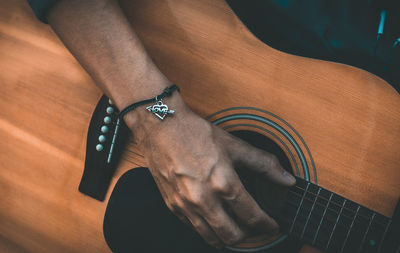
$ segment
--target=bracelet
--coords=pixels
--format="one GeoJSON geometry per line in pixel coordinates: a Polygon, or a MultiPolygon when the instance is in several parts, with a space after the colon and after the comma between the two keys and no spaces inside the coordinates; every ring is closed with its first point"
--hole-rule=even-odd
{"type": "Polygon", "coordinates": [[[137,102],[130,105],[123,109],[120,113],[118,117],[122,120],[123,117],[129,112],[135,109],[140,106],[151,103],[155,102],[157,103],[151,106],[147,106],[146,109],[151,112],[161,120],[165,120],[163,119],[168,115],[172,115],[176,112],[173,110],[169,110],[167,105],[162,102],[162,99],[171,95],[175,90],[180,91],[179,87],[175,84],[171,86],[166,88],[165,89],[162,93],[158,95],[153,98],[137,102]]]}
{"type": "Polygon", "coordinates": [[[107,163],[111,163],[111,161],[114,149],[114,145],[116,141],[118,134],[120,125],[123,118],[127,113],[142,105],[143,105],[155,102],[157,103],[151,106],[147,106],[146,109],[151,112],[161,120],[162,120],[168,115],[172,115],[176,112],[173,110],[169,110],[167,105],[162,102],[162,99],[171,95],[175,90],[180,91],[179,87],[175,84],[171,86],[166,88],[161,94],[156,96],[153,98],[137,102],[130,105],[125,108],[119,113],[110,148],[107,159],[107,163]]]}

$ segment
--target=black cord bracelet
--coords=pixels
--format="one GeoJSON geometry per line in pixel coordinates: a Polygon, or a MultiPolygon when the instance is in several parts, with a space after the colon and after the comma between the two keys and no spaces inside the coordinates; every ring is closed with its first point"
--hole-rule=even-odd
{"type": "Polygon", "coordinates": [[[122,120],[123,118],[128,112],[133,110],[140,106],[151,103],[156,102],[158,103],[150,107],[145,108],[152,112],[158,117],[162,120],[163,120],[165,116],[169,114],[173,114],[175,112],[172,110],[168,110],[168,107],[164,104],[162,103],[162,99],[171,95],[175,90],[180,91],[179,87],[175,84],[171,86],[166,88],[162,93],[157,96],[153,98],[137,102],[130,105],[125,108],[120,112],[118,117],[122,120]]]}
{"type": "Polygon", "coordinates": [[[112,157],[117,136],[118,136],[119,128],[124,116],[129,112],[140,106],[151,103],[156,102],[154,105],[146,107],[147,110],[151,112],[160,119],[162,120],[169,114],[174,114],[174,110],[168,110],[168,106],[162,103],[162,99],[169,96],[176,90],[180,90],[176,83],[171,86],[166,88],[162,93],[157,96],[153,98],[137,102],[130,105],[125,108],[119,113],[111,144],[107,159],[107,163],[111,163],[112,157]]]}

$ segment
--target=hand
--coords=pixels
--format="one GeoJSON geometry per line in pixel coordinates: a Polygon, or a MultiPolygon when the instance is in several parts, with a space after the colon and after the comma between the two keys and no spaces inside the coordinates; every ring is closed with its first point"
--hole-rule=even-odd
{"type": "Polygon", "coordinates": [[[191,225],[204,239],[209,244],[219,248],[225,245],[233,245],[242,241],[246,236],[244,228],[227,213],[228,207],[246,227],[271,234],[276,234],[279,229],[278,224],[262,210],[245,189],[235,171],[234,167],[239,165],[258,172],[273,182],[285,186],[292,186],[295,182],[294,177],[284,171],[275,156],[256,148],[218,128],[195,114],[180,101],[176,102],[170,101],[176,105],[172,108],[177,110],[176,115],[166,118],[162,123],[147,111],[146,117],[152,117],[147,119],[146,124],[127,123],[132,129],[146,158],[149,168],[155,180],[167,206],[173,212],[184,222],[191,225]]]}

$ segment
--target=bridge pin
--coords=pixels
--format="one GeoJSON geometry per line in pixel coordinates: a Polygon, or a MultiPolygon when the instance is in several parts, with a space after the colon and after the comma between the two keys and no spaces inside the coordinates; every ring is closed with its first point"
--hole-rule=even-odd
{"type": "Polygon", "coordinates": [[[106,110],[107,114],[112,114],[114,112],[114,108],[110,106],[109,108],[108,106],[106,110]]]}
{"type": "Polygon", "coordinates": [[[100,143],[101,142],[102,143],[106,141],[106,137],[104,135],[100,135],[98,139],[100,143]]]}
{"type": "Polygon", "coordinates": [[[108,131],[108,127],[104,125],[101,127],[101,132],[103,133],[107,133],[108,131]]]}
{"type": "Polygon", "coordinates": [[[104,123],[108,124],[111,123],[111,117],[107,116],[104,118],[104,123]]]}
{"type": "Polygon", "coordinates": [[[98,151],[102,151],[103,149],[103,145],[99,144],[96,145],[96,150],[98,151]]]}

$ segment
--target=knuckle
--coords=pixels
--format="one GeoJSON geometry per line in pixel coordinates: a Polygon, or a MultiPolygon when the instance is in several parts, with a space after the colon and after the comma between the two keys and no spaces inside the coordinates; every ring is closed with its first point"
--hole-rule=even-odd
{"type": "Polygon", "coordinates": [[[204,199],[201,193],[199,192],[194,191],[190,191],[185,197],[185,200],[192,205],[196,207],[200,207],[204,203],[203,199],[204,199]]]}
{"type": "Polygon", "coordinates": [[[222,179],[214,179],[211,183],[211,188],[215,193],[223,195],[227,195],[231,193],[231,189],[230,184],[226,181],[228,180],[222,179]]]}
{"type": "Polygon", "coordinates": [[[213,155],[208,155],[210,156],[205,157],[203,161],[201,161],[204,167],[207,168],[211,169],[218,165],[219,160],[218,151],[216,150],[209,150],[211,151],[213,155]]]}

